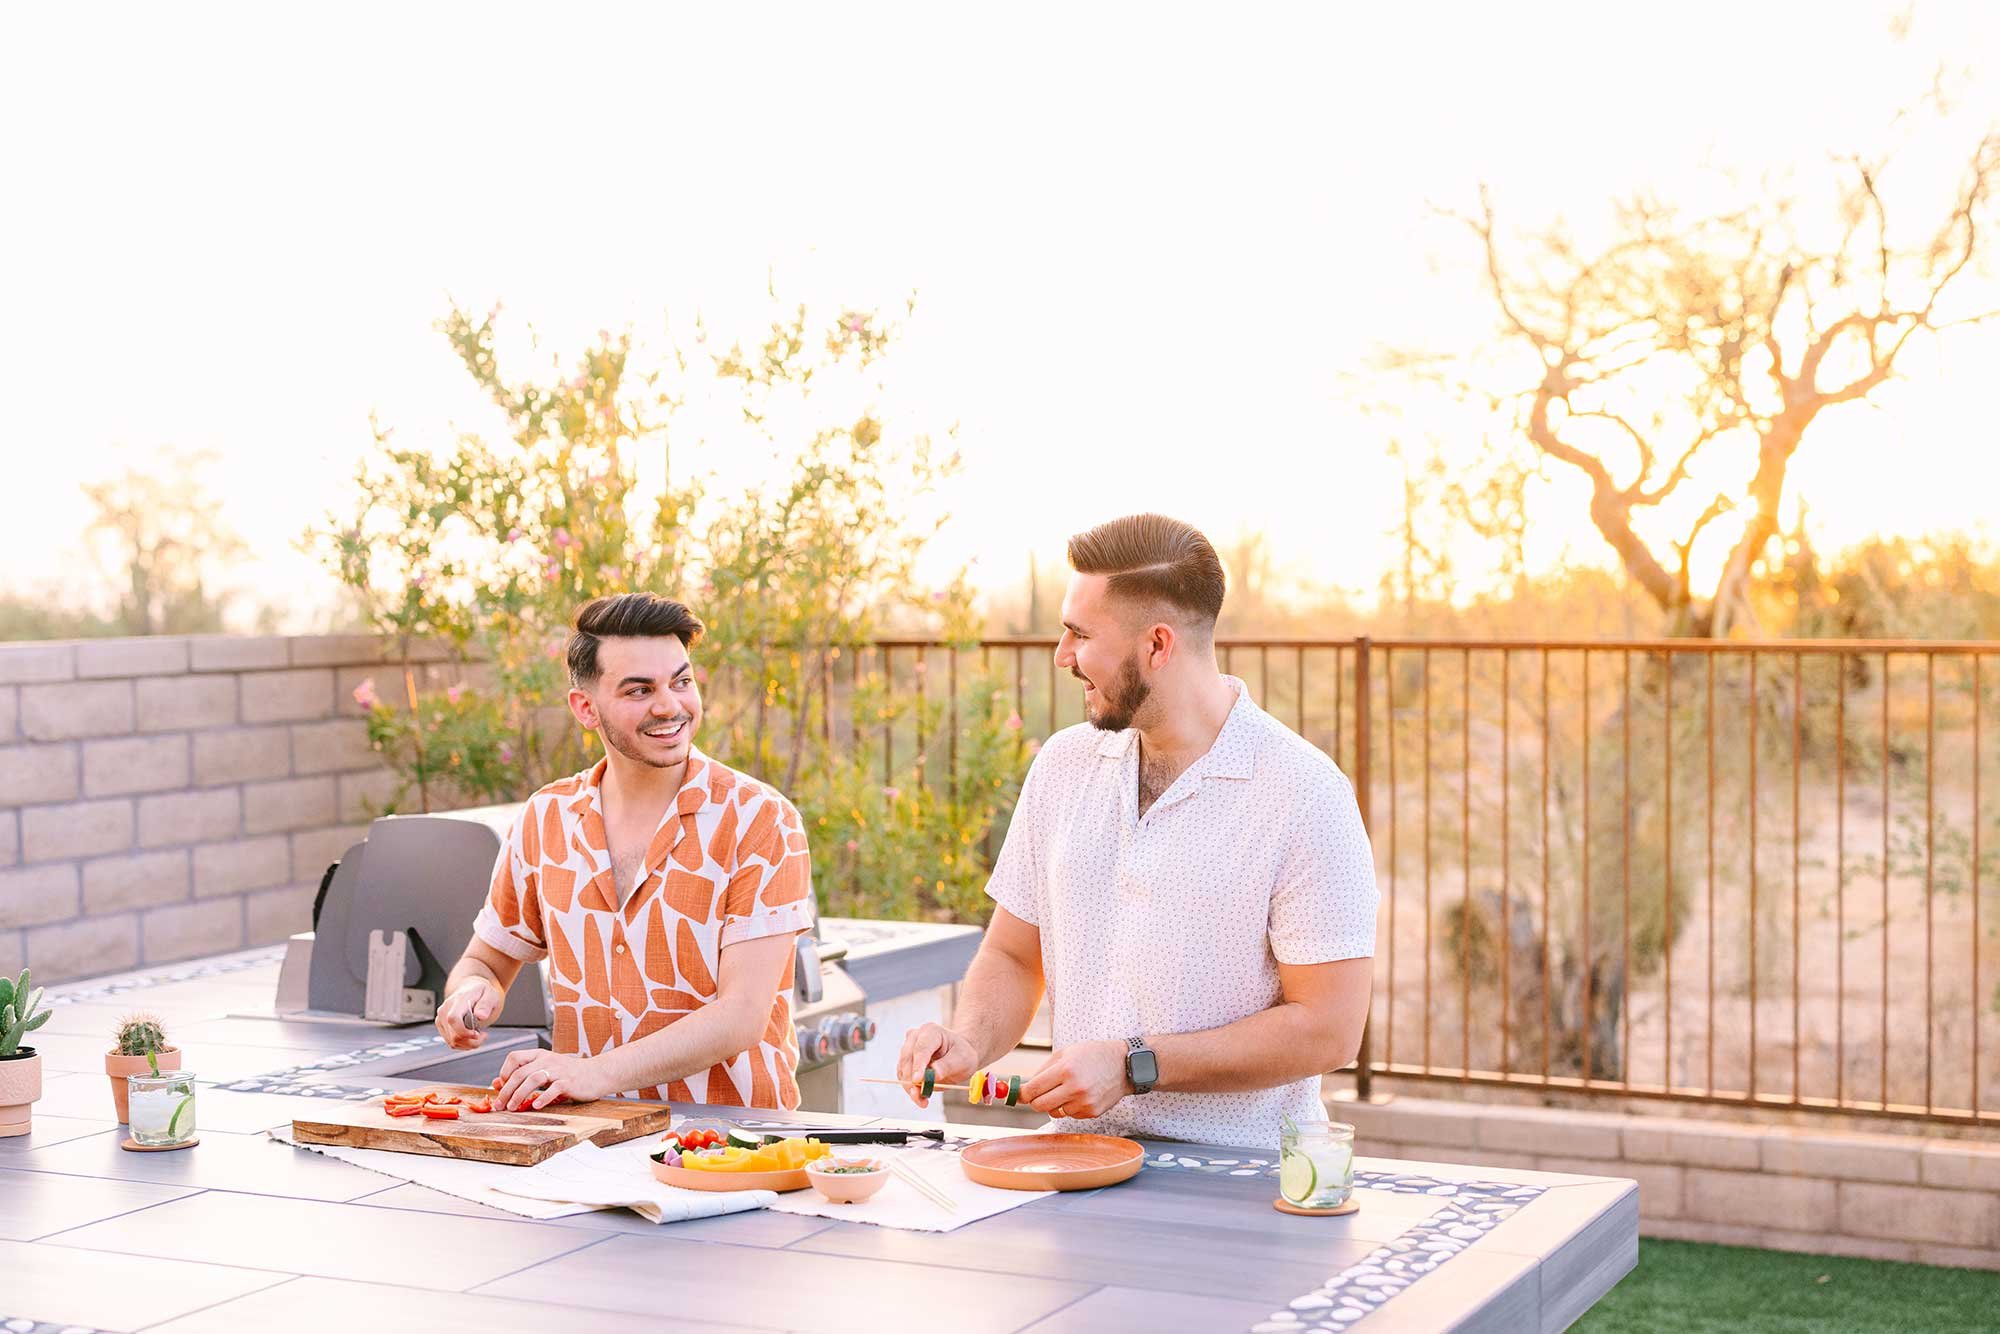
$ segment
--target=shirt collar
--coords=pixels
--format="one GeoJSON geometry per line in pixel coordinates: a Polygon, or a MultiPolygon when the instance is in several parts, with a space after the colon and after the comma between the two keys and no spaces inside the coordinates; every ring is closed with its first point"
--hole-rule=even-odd
{"type": "MultiPolygon", "coordinates": [[[[1188,767],[1198,776],[1247,780],[1254,776],[1254,715],[1260,712],[1242,679],[1226,675],[1222,678],[1234,692],[1235,700],[1216,738],[1207,752],[1188,767]]],[[[1121,757],[1132,749],[1138,732],[1130,728],[1102,736],[1096,752],[1104,757],[1121,757]]]]}

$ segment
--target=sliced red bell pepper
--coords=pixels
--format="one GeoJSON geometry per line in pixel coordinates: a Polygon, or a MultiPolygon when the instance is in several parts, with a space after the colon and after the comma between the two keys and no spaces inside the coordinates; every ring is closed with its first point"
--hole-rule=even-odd
{"type": "Polygon", "coordinates": [[[386,1105],[384,1109],[387,1115],[393,1117],[404,1118],[419,1115],[420,1107],[414,1104],[404,1104],[402,1105],[386,1105]]]}
{"type": "Polygon", "coordinates": [[[419,1109],[424,1117],[431,1119],[458,1119],[460,1115],[459,1108],[455,1106],[437,1106],[426,1104],[419,1109]]]}
{"type": "Polygon", "coordinates": [[[483,1114],[491,1113],[492,1109],[491,1099],[481,1099],[479,1100],[467,1100],[464,1104],[464,1109],[469,1112],[483,1114]]]}

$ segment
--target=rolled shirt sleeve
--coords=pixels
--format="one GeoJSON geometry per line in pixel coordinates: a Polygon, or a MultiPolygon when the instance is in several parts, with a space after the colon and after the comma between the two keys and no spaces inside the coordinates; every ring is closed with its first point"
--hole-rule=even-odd
{"type": "Polygon", "coordinates": [[[533,800],[525,804],[500,847],[486,899],[475,918],[472,930],[476,938],[509,957],[526,962],[539,961],[549,954],[543,926],[536,870],[527,866],[521,853],[523,821],[540,818],[533,800]]]}
{"type": "Polygon", "coordinates": [[[1000,907],[1031,926],[1040,927],[1044,919],[1044,867],[1047,838],[1047,805],[1040,795],[1038,777],[1050,763],[1048,747],[1043,748],[1031,764],[1009,822],[1007,832],[986,887],[986,895],[1000,907]]]}
{"type": "Polygon", "coordinates": [[[817,913],[808,842],[800,816],[790,801],[772,794],[750,818],[748,826],[736,849],[736,862],[724,894],[719,948],[780,934],[792,934],[811,929],[817,913]]]}
{"type": "Polygon", "coordinates": [[[1306,794],[1292,843],[1270,902],[1269,938],[1274,957],[1282,964],[1311,964],[1374,956],[1379,898],[1371,846],[1349,781],[1329,764],[1325,780],[1306,794]]]}

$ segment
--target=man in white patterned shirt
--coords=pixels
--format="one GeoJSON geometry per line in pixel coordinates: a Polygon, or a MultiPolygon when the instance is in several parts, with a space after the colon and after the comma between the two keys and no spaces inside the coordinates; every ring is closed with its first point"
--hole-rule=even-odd
{"type": "Polygon", "coordinates": [[[1225,579],[1212,545],[1190,525],[1152,514],[1117,519],[1073,538],[1057,662],[1084,683],[1087,720],[1048,739],[1030,769],[987,891],[997,906],[949,1027],[926,1023],[905,1036],[898,1074],[908,1084],[934,1065],[939,1082],[960,1082],[1015,1049],[1048,988],[1055,1050],[1024,1088],[1021,1097],[1068,1129],[1267,1148],[1275,1145],[1282,1119],[1324,1120],[1320,1076],[1355,1059],[1370,994],[1378,896],[1369,844],[1349,781],[1326,756],[1257,707],[1240,680],[1220,674],[1212,645],[1225,579]]]}

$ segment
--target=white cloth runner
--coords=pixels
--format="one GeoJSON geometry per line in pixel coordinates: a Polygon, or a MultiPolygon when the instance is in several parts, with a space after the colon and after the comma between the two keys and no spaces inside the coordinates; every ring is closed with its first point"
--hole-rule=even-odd
{"type": "Polygon", "coordinates": [[[667,1186],[652,1178],[644,1154],[656,1142],[649,1136],[608,1150],[582,1143],[531,1168],[414,1154],[303,1143],[293,1140],[288,1127],[269,1130],[271,1139],[325,1155],[380,1174],[531,1219],[553,1219],[614,1207],[627,1207],[657,1224],[709,1217],[767,1207],[775,1198],[771,1192],[698,1192],[667,1186]]]}
{"type": "Polygon", "coordinates": [[[912,1230],[946,1232],[1043,1198],[1044,1192],[1004,1190],[977,1184],[964,1174],[955,1154],[937,1150],[901,1149],[870,1145],[843,1149],[841,1156],[866,1156],[895,1160],[944,1192],[958,1207],[947,1212],[908,1183],[894,1176],[872,1199],[854,1204],[834,1204],[811,1189],[779,1195],[771,1207],[774,1211],[912,1230]]]}

